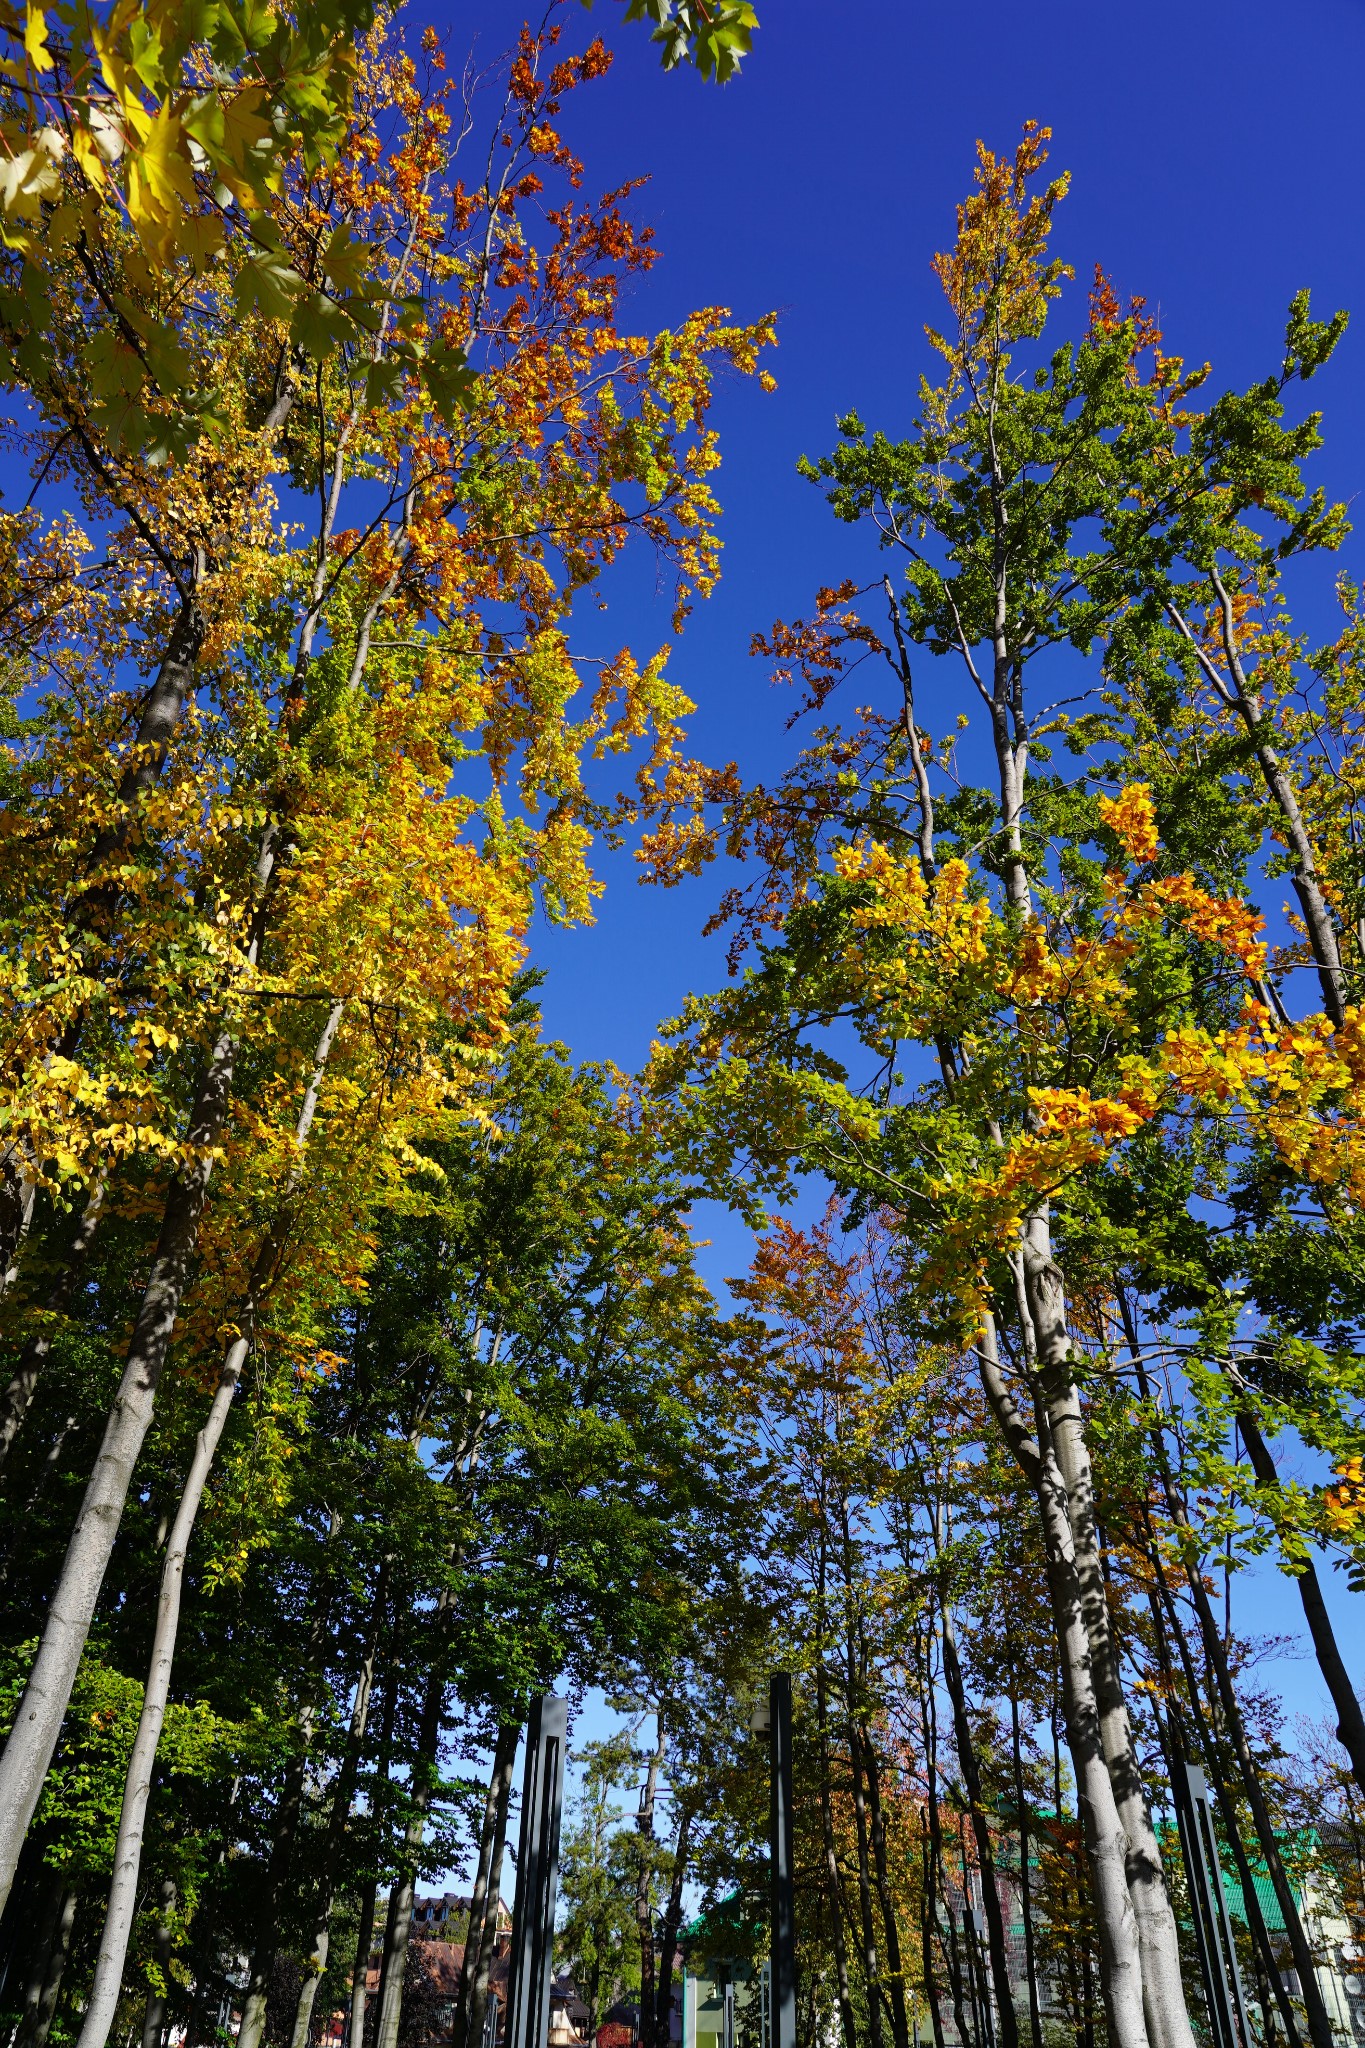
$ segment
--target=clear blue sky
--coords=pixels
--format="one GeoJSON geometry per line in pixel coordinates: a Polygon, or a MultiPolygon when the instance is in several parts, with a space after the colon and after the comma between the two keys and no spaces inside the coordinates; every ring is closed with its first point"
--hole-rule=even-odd
{"type": "MultiPolygon", "coordinates": [[[[638,292],[638,325],[667,325],[696,304],[725,303],[743,318],[780,310],[779,391],[766,399],[745,383],[722,396],[725,581],[679,642],[674,670],[700,705],[694,729],[700,752],[764,775],[787,758],[786,702],[746,652],[753,630],[808,609],[813,589],[847,572],[868,576],[868,540],[835,525],[794,462],[831,446],[835,416],[851,407],[894,434],[907,424],[939,299],[929,260],[951,238],[954,204],[969,186],[976,138],[1007,150],[1030,117],[1054,128],[1053,165],[1073,174],[1054,240],[1084,284],[1098,259],[1124,294],[1145,293],[1174,351],[1213,363],[1217,383],[1248,382],[1277,364],[1287,301],[1306,284],[1320,314],[1345,304],[1358,318],[1316,391],[1328,437],[1316,473],[1332,494],[1352,499],[1365,481],[1365,285],[1361,91],[1365,75],[1365,0],[1302,0],[1290,9],[1255,0],[1158,0],[1139,10],[1066,0],[927,6],[884,0],[758,0],[762,27],[743,77],[721,91],[689,74],[662,75],[642,29],[622,26],[616,0],[600,1],[569,33],[601,29],[619,52],[610,78],[583,95],[564,127],[601,186],[647,172],[637,207],[655,225],[663,259],[638,292]],[[838,41],[816,25],[833,14],[838,41]]],[[[606,863],[608,890],[592,931],[537,933],[548,1027],[581,1054],[638,1065],[657,1025],[688,993],[723,979],[723,942],[699,936],[719,886],[714,876],[669,894],[636,887],[629,858],[606,863]]],[[[627,640],[645,652],[669,637],[667,598],[644,561],[614,589],[601,651],[627,640]]],[[[1304,1637],[1296,1594],[1268,1568],[1238,1584],[1241,1626],[1304,1637]]],[[[476,24],[484,50],[499,48],[517,11],[491,0],[447,14],[457,39],[476,24]]],[[[1322,1711],[1315,1664],[1293,1656],[1272,1666],[1290,1711],[1322,1711]]],[[[743,1233],[720,1217],[708,1266],[716,1279],[745,1262],[743,1233]]],[[[1333,1589],[1347,1653],[1361,1677],[1359,1603],[1333,1589]]],[[[921,700],[921,718],[940,729],[956,709],[946,673],[921,700]]],[[[1365,532],[1347,549],[1346,565],[1365,569],[1365,532]]]]}
{"type": "MultiPolygon", "coordinates": [[[[721,91],[682,71],[664,77],[641,28],[622,25],[618,0],[599,0],[591,16],[566,8],[572,38],[601,30],[619,53],[611,77],[571,101],[564,127],[599,188],[647,173],[636,209],[655,225],[663,259],[638,291],[634,326],[665,326],[696,305],[723,303],[747,319],[776,308],[781,314],[776,395],[739,383],[722,394],[725,577],[718,595],[696,614],[677,649],[674,671],[700,705],[693,732],[702,754],[769,775],[788,757],[787,703],[746,653],[753,630],[808,609],[813,589],[848,572],[868,576],[868,540],[836,526],[794,463],[833,444],[835,416],[851,407],[894,435],[907,425],[926,352],[922,327],[940,312],[929,258],[951,238],[954,204],[969,186],[976,138],[1006,151],[1030,117],[1054,129],[1053,165],[1073,174],[1054,240],[1084,285],[1098,259],[1124,294],[1144,293],[1176,352],[1213,363],[1216,383],[1248,382],[1277,364],[1287,301],[1306,284],[1320,313],[1354,306],[1359,319],[1317,389],[1329,441],[1316,473],[1333,494],[1351,499],[1365,478],[1365,265],[1362,261],[1362,83],[1365,79],[1365,0],[1301,0],[1291,9],[1256,0],[1153,0],[1140,10],[1072,0],[979,0],[971,7],[876,0],[758,0],[762,29],[742,78],[721,91]]],[[[715,875],[670,894],[637,888],[628,856],[603,864],[609,887],[593,930],[536,933],[548,1028],[580,1054],[638,1066],[657,1026],[689,992],[724,978],[723,942],[699,936],[719,888],[715,875]]],[[[669,637],[667,593],[644,558],[615,583],[598,653],[628,642],[644,654],[669,637]]],[[[1304,1634],[1294,1590],[1273,1570],[1239,1584],[1241,1626],[1304,1634]]],[[[437,14],[458,50],[473,30],[490,58],[514,34],[521,12],[500,0],[478,0],[437,14]]],[[[1315,1665],[1292,1657],[1273,1666],[1290,1711],[1322,1711],[1315,1665]]],[[[716,1280],[747,1262],[743,1233],[720,1217],[707,1267],[716,1280]]],[[[920,718],[940,730],[957,709],[946,673],[921,692],[920,718]]],[[[1361,1632],[1344,1595],[1333,1599],[1359,1677],[1361,1632]]],[[[1365,569],[1365,534],[1347,550],[1347,566],[1365,569]]]]}

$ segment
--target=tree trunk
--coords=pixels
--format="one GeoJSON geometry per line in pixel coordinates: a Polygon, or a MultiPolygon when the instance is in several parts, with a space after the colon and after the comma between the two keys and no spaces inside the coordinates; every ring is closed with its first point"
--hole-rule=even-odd
{"type": "Polygon", "coordinates": [[[173,1879],[163,1879],[160,1889],[160,1911],[155,1939],[154,1958],[160,1981],[149,1988],[144,2014],[141,2048],[161,2048],[167,2022],[169,1973],[173,1936],[171,1920],[177,1901],[177,1890],[173,1879]]]}
{"type": "Polygon", "coordinates": [[[931,1932],[937,1918],[935,1902],[937,1895],[926,1814],[922,1818],[922,1841],[921,1960],[926,1999],[929,2004],[934,2048],[945,2048],[945,2042],[931,1932]]]}
{"type": "Polygon", "coordinates": [[[940,1604],[945,1682],[953,1713],[956,1744],[967,1797],[977,1856],[1002,2048],[1018,2048],[1018,2031],[1008,1970],[1008,1957],[991,1841],[983,1803],[980,1771],[967,1709],[966,1693],[956,1649],[951,1616],[945,1600],[940,1604]]]}
{"type": "Polygon", "coordinates": [[[890,1990],[891,2019],[897,2048],[910,2048],[910,2028],[905,1996],[905,1973],[888,1865],[884,1813],[881,1799],[878,1759],[866,1724],[859,1724],[857,1732],[860,1739],[867,1794],[874,1873],[885,1938],[890,1990]]]}
{"type": "Polygon", "coordinates": [[[515,1753],[515,1742],[499,1787],[493,1851],[489,1880],[489,1904],[485,1914],[482,1935],[475,1972],[470,1985],[466,2048],[481,2048],[490,1992],[490,1976],[495,1953],[497,1929],[515,1753]]]}
{"type": "Polygon", "coordinates": [[[399,1875],[391,1888],[374,2048],[396,2048],[401,2020],[405,1969],[410,1936],[415,1877],[435,1777],[445,1693],[445,1674],[442,1637],[449,1608],[449,1593],[443,1589],[434,1623],[438,1634],[423,1702],[411,1780],[411,1807],[400,1858],[399,1875]]]}
{"type": "MultiPolygon", "coordinates": [[[[1357,1786],[1365,1793],[1365,1715],[1342,1658],[1312,1556],[1294,1576],[1317,1659],[1337,1716],[1337,1737],[1348,1756],[1357,1786]]],[[[1252,1413],[1241,1408],[1236,1417],[1258,1484],[1279,1491],[1279,1478],[1274,1458],[1252,1413]]]]}
{"type": "Polygon", "coordinates": [[[127,1948],[136,1912],[146,1815],[161,1730],[168,1701],[188,1545],[210,1468],[225,1425],[247,1351],[247,1339],[237,1336],[229,1346],[209,1413],[198,1438],[168,1541],[143,1704],[127,1770],[105,1921],[78,2048],[104,2048],[117,2009],[127,1948]]]}
{"type": "Polygon", "coordinates": [[[836,1974],[836,1986],[844,2048],[857,2048],[856,2021],[851,1997],[842,1892],[833,1822],[831,1787],[832,1764],[829,1744],[827,1710],[827,1682],[822,1658],[816,1670],[817,1726],[820,1755],[820,1795],[822,1832],[836,1974]]]}
{"type": "Polygon", "coordinates": [[[1303,819],[1294,786],[1267,732],[1260,692],[1240,657],[1234,599],[1213,565],[1210,576],[1218,602],[1223,647],[1228,667],[1227,677],[1221,676],[1208,652],[1173,602],[1166,603],[1169,616],[1188,644],[1213,692],[1241,721],[1252,744],[1266,788],[1280,812],[1285,842],[1295,859],[1290,878],[1297,895],[1328,1015],[1339,1028],[1345,1018],[1345,985],[1335,924],[1318,876],[1312,840],[1303,819]]]}
{"type": "Polygon", "coordinates": [[[636,1929],[640,1953],[640,2048],[655,2048],[654,2026],[655,2012],[655,1953],[651,1895],[655,1841],[654,1821],[659,1773],[665,1756],[666,1740],[662,1706],[656,1712],[656,1745],[649,1757],[637,1815],[638,1857],[635,1904],[636,1929]]]}
{"type": "Polygon", "coordinates": [[[882,2048],[882,2009],[884,1990],[881,1983],[872,1908],[872,1892],[870,1868],[870,1850],[863,1783],[853,1727],[851,1701],[847,1729],[850,1741],[850,1760],[858,1859],[858,1893],[868,2010],[869,2048],[882,2048]]]}
{"type": "Polygon", "coordinates": [[[1095,1517],[1093,1476],[1079,1398],[1072,1373],[1064,1278],[1052,1256],[1047,1211],[1038,1210],[1029,1218],[1021,1239],[1022,1275],[1053,1447],[1065,1482],[1067,1515],[1071,1525],[1075,1574],[1087,1637],[1101,1743],[1125,1840],[1124,1869],[1137,1926],[1144,2011],[1151,2048],[1196,2048],[1185,2002],[1176,1925],[1131,1731],[1109,1611],[1095,1517]]]}
{"type": "Polygon", "coordinates": [[[351,1974],[350,1994],[342,2044],[342,2048],[363,2048],[367,1997],[367,1980],[378,1892],[378,1880],[372,1876],[362,1898],[359,1912],[356,1953],[351,1974]]]}
{"type": "MultiPolygon", "coordinates": [[[[1300,2030],[1269,1935],[1235,1811],[1203,1716],[1201,1689],[1183,1627],[1154,1542],[1151,1551],[1157,1582],[1183,1667],[1191,1717],[1207,1776],[1214,1790],[1243,1893],[1243,1903],[1257,1961],[1258,1987],[1266,2044],[1275,2039],[1268,2005],[1272,1996],[1277,2004],[1290,2048],[1300,2048],[1300,2030]]],[[[1153,1595],[1153,1611],[1159,1650],[1169,1667],[1160,1615],[1153,1595]]]]}
{"type": "Polygon", "coordinates": [[[328,1964],[331,1925],[346,1834],[372,1698],[376,1655],[393,1559],[388,1555],[382,1560],[375,1588],[368,1642],[356,1683],[345,1749],[333,1789],[322,1856],[323,1888],[315,1912],[311,1950],[305,1964],[305,1975],[297,2000],[291,2048],[306,2048],[318,1986],[328,1964]]]}
{"type": "MultiPolygon", "coordinates": [[[[1279,1850],[1278,1841],[1251,1750],[1221,1638],[1196,1564],[1187,1558],[1187,1576],[1208,1660],[1258,1837],[1259,1845],[1284,1922],[1296,1971],[1299,1975],[1310,2037],[1315,2048],[1333,2048],[1333,2032],[1317,1980],[1315,1963],[1279,1850]]],[[[1168,1501],[1178,1509],[1178,1524],[1189,1538],[1189,1523],[1168,1484],[1168,1501]]]]}
{"type": "Polygon", "coordinates": [[[668,1895],[661,1927],[661,1957],[654,2013],[654,2037],[658,2048],[668,2048],[671,2037],[671,2012],[674,1957],[683,1919],[683,1895],[688,1862],[693,1815],[689,1806],[683,1804],[680,1815],[668,1895]]]}
{"type": "Polygon", "coordinates": [[[226,1117],[235,1060],[235,1041],[226,1033],[220,1037],[196,1099],[188,1135],[194,1163],[175,1177],[167,1197],[154,1263],[129,1346],[123,1376],[48,1613],[39,1648],[0,1763],[0,1909],[8,1895],[18,1858],[55,1748],[118,1528],[136,1460],[151,1422],[157,1390],[189,1274],[216,1145],[226,1117]]]}
{"type": "Polygon", "coordinates": [[[969,2039],[956,1940],[955,1916],[947,1885],[937,1773],[937,1727],[932,1670],[925,1670],[925,1690],[922,1702],[926,1732],[927,1819],[931,1863],[930,1890],[943,1906],[942,1923],[935,1914],[935,1928],[943,1949],[960,2048],[966,2048],[969,2039]]]}
{"type": "Polygon", "coordinates": [[[103,1202],[104,1184],[101,1180],[93,1187],[62,1268],[44,1302],[42,1325],[27,1341],[15,1372],[0,1399],[0,1468],[24,1423],[52,1346],[51,1320],[61,1313],[75,1288],[97,1230],[103,1202]]]}
{"type": "Polygon", "coordinates": [[[490,1889],[501,1812],[503,1837],[515,1758],[521,1728],[514,1724],[500,1724],[497,1732],[480,1839],[478,1862],[471,1901],[452,2038],[452,2048],[481,2048],[468,2031],[472,1988],[482,1950],[485,1919],[491,1909],[495,1920],[499,1902],[490,1889]]]}
{"type": "Polygon", "coordinates": [[[1012,1684],[1010,1694],[1012,1746],[1012,1761],[1020,1847],[1021,1903],[1029,2009],[1031,2048],[1043,2048],[1042,2016],[1038,1992],[1029,1864],[1029,1820],[1023,1779],[1019,1707],[1016,1687],[1012,1684]]]}
{"type": "Polygon", "coordinates": [[[16,2048],[44,2048],[50,2031],[70,1951],[78,1897],[74,1887],[66,1886],[57,1891],[51,1922],[40,1948],[40,1959],[26,1993],[24,2011],[16,2039],[16,2048]]]}
{"type": "Polygon", "coordinates": [[[1033,1488],[1038,1502],[1051,1607],[1060,1660],[1063,1714],[1077,1791],[1078,1810],[1099,1931],[1102,1992],[1109,2020],[1111,2048],[1149,2048],[1136,1920],[1126,1872],[1127,1841],[1101,1739],[1100,1716],[1092,1679],[1091,1649],[1076,1566],[1067,1488],[1047,1430],[1032,1435],[1001,1373],[993,1317],[984,1318],[978,1356],[983,1385],[1001,1432],[1033,1488]]]}

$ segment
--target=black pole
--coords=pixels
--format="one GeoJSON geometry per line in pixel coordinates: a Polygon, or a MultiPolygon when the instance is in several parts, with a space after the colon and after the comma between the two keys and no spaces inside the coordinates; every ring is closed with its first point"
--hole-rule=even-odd
{"type": "Polygon", "coordinates": [[[546,1694],[534,1706],[528,1728],[507,2003],[506,2048],[543,2048],[548,2031],[552,1974],[552,1958],[567,1731],[567,1704],[554,1694],[546,1694]]]}
{"type": "Polygon", "coordinates": [[[1184,1801],[1176,1804],[1202,1961],[1207,1954],[1206,1978],[1215,2039],[1231,2048],[1250,2048],[1251,2039],[1232,1929],[1222,1879],[1209,1788],[1202,1768],[1181,1762],[1175,1766],[1183,1775],[1184,1801]]]}
{"type": "Polygon", "coordinates": [[[792,1725],[792,1685],[789,1673],[773,1673],[770,1683],[772,1949],[772,2048],[796,2048],[796,1964],[794,1910],[792,1725]]]}

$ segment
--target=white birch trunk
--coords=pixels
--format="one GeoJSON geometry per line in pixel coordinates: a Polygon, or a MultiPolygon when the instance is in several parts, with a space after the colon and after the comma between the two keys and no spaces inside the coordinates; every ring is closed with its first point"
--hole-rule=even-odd
{"type": "Polygon", "coordinates": [[[1072,1533],[1075,1576],[1087,1635],[1102,1746],[1126,1840],[1125,1869],[1138,1929],[1145,2011],[1152,2048],[1196,2048],[1183,1991],[1176,1923],[1132,1737],[1110,1618],[1094,1510],[1093,1474],[1078,1394],[1072,1374],[1063,1277],[1052,1257],[1046,1212],[1038,1211],[1027,1222],[1022,1247],[1024,1289],[1056,1458],[1065,1490],[1066,1510],[1072,1533]]]}
{"type": "Polygon", "coordinates": [[[1099,1937],[1102,1993],[1109,2025],[1110,2048],[1151,2048],[1144,2008],[1144,1988],[1137,1920],[1127,1878],[1127,1839],[1104,1752],[1070,1518],[1065,1483],[1048,1437],[1034,1438],[1001,1373],[993,1319],[984,1320],[979,1358],[983,1384],[999,1426],[1038,1499],[1053,1619],[1060,1659],[1064,1715],[1099,1937]]]}

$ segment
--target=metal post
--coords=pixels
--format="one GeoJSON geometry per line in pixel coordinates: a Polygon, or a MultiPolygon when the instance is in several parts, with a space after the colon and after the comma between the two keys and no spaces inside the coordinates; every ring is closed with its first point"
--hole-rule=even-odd
{"type": "Polygon", "coordinates": [[[1201,1767],[1183,1763],[1184,1786],[1176,1791],[1177,1817],[1189,1884],[1196,1941],[1216,2048],[1250,2048],[1252,2042],[1220,1866],[1209,1788],[1201,1767]]]}
{"type": "Polygon", "coordinates": [[[790,1673],[773,1673],[770,1683],[772,1943],[771,2048],[796,2048],[796,1966],[794,1910],[793,1785],[792,1754],[792,1689],[790,1673]]]}
{"type": "Polygon", "coordinates": [[[548,2030],[552,1973],[552,1956],[567,1733],[567,1704],[554,1694],[546,1694],[534,1706],[528,1728],[507,2001],[506,2048],[544,2048],[548,2030]]]}

